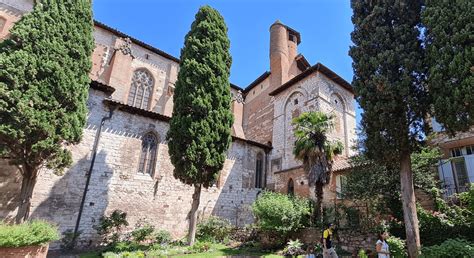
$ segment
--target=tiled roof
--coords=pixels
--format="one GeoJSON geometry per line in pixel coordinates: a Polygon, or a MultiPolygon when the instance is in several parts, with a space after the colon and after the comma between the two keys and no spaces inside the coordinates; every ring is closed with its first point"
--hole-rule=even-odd
{"type": "Polygon", "coordinates": [[[336,157],[333,163],[332,168],[333,172],[341,171],[344,170],[348,169],[352,167],[349,161],[349,158],[345,157],[336,157]]]}
{"type": "Polygon", "coordinates": [[[273,91],[269,93],[269,94],[273,96],[278,94],[283,91],[305,78],[311,74],[316,71],[319,71],[330,79],[337,83],[350,92],[354,94],[354,91],[350,83],[322,64],[321,63],[317,63],[317,64],[307,69],[303,72],[293,78],[279,87],[273,91]]]}

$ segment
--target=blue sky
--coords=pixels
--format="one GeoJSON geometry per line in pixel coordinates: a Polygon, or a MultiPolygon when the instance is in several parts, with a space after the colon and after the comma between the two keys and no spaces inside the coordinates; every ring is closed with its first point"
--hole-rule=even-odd
{"type": "MultiPolygon", "coordinates": [[[[226,22],[231,43],[231,52],[233,59],[231,71],[231,82],[244,88],[265,71],[269,70],[269,26],[278,19],[301,33],[302,42],[298,47],[298,51],[303,54],[312,65],[319,61],[351,83],[352,77],[351,59],[348,55],[349,46],[351,45],[350,34],[353,28],[351,21],[352,12],[349,0],[206,0],[94,0],[93,6],[95,19],[143,41],[179,58],[180,50],[184,42],[184,36],[189,30],[195,14],[200,6],[207,4],[217,9],[223,16],[226,22]]],[[[357,114],[357,121],[361,121],[359,108],[357,114]]]]}

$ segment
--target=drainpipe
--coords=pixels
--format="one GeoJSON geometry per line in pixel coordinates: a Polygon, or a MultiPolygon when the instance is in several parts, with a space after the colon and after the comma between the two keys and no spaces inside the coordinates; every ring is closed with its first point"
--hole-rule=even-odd
{"type": "Polygon", "coordinates": [[[88,172],[85,186],[80,206],[79,212],[76,223],[73,236],[73,246],[75,245],[77,236],[78,235],[79,227],[83,210],[86,197],[91,177],[95,162],[98,146],[101,134],[102,128],[106,120],[107,120],[111,119],[114,111],[115,111],[116,107],[116,106],[112,107],[109,107],[109,115],[102,118],[101,122],[96,135],[94,143],[92,158],[90,167],[88,172]]]}

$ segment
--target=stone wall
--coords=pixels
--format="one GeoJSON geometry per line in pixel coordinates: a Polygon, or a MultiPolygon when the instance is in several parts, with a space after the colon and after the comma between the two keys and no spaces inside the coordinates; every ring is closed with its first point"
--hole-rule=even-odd
{"type": "MultiPolygon", "coordinates": [[[[345,251],[351,253],[355,253],[362,249],[375,251],[375,249],[377,238],[376,234],[366,233],[362,233],[354,231],[340,229],[335,232],[334,238],[334,245],[339,246],[345,251]]],[[[309,228],[301,230],[291,237],[297,238],[304,243],[308,244],[321,243],[322,234],[323,230],[315,228],[309,228]]]]}
{"type": "MultiPolygon", "coordinates": [[[[82,217],[80,229],[83,233],[80,238],[82,246],[93,245],[97,236],[93,226],[98,223],[100,217],[117,209],[127,212],[130,229],[142,218],[158,228],[170,231],[174,237],[181,237],[186,234],[188,225],[187,217],[191,206],[193,188],[183,184],[173,177],[173,168],[168,155],[168,147],[164,140],[169,125],[165,122],[120,111],[115,111],[111,120],[106,121],[102,132],[82,217]],[[141,148],[141,137],[150,130],[158,136],[159,142],[155,171],[152,176],[137,173],[141,148]]],[[[58,223],[61,232],[74,228],[86,179],[86,175],[90,167],[93,144],[101,119],[108,114],[108,109],[102,102],[105,96],[102,92],[91,90],[88,103],[89,115],[82,141],[78,144],[71,147],[73,158],[73,164],[61,177],[48,170],[41,171],[32,200],[31,217],[45,219],[58,223]]],[[[240,227],[253,221],[250,207],[260,190],[254,187],[256,155],[261,149],[238,140],[233,142],[228,152],[228,156],[216,186],[203,190],[199,212],[201,219],[212,214],[225,218],[240,227]]],[[[1,196],[0,219],[12,218],[16,213],[15,197],[21,182],[16,171],[2,161],[1,174],[1,196]]]]}

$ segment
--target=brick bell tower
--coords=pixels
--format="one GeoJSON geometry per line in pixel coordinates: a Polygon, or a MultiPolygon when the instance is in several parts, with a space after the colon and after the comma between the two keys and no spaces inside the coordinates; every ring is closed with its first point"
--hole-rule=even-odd
{"type": "Polygon", "coordinates": [[[271,70],[270,86],[271,90],[275,89],[295,76],[299,73],[295,59],[298,53],[297,48],[301,41],[300,33],[294,30],[277,20],[276,22],[271,25],[270,30],[270,72],[271,70]]]}

